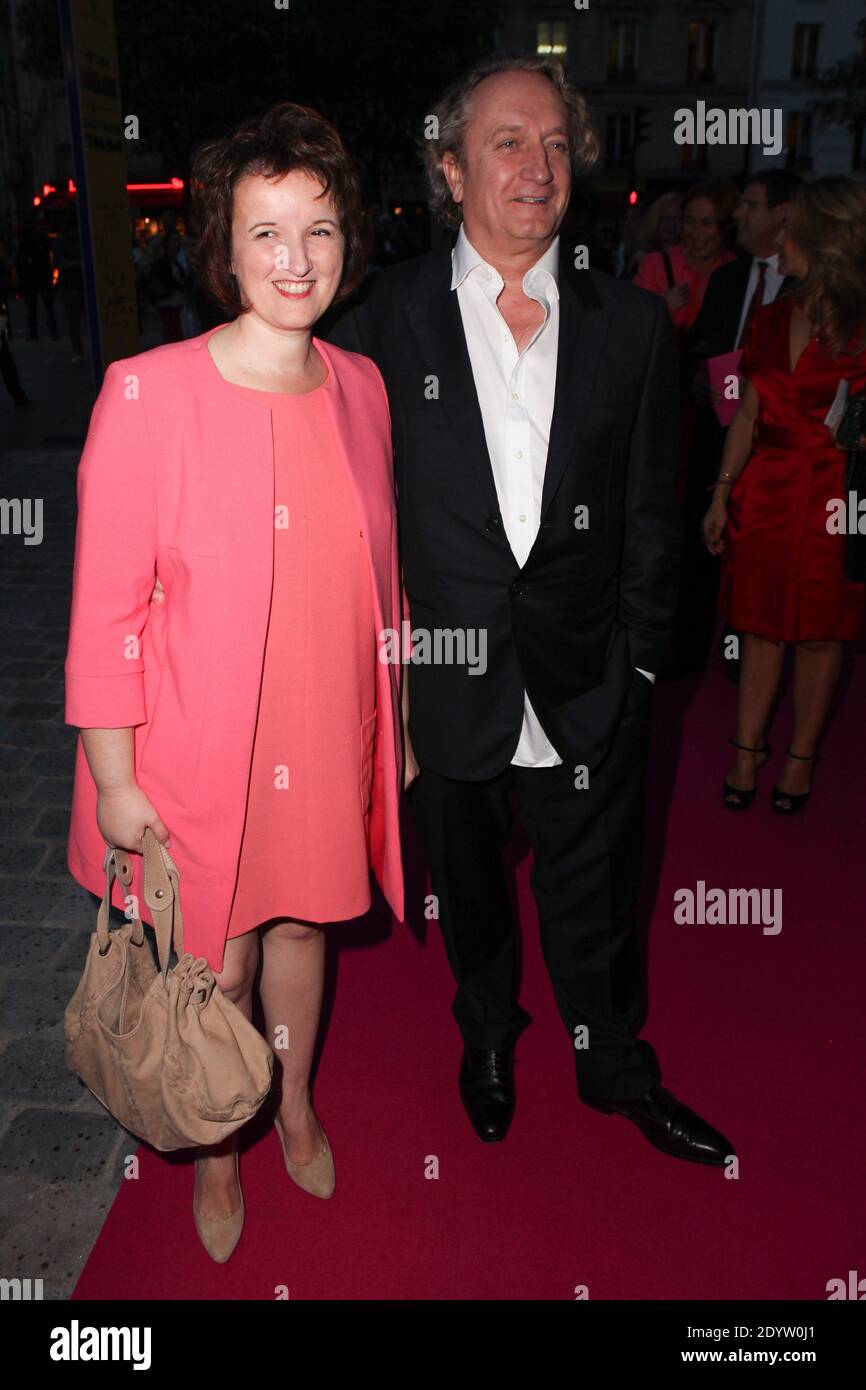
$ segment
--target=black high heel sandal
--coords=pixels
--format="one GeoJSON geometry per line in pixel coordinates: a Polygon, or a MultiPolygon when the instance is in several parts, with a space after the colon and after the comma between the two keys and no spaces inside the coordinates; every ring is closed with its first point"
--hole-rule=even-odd
{"type": "MultiPolygon", "coordinates": [[[[741,811],[749,808],[754,800],[757,788],[745,789],[734,787],[725,780],[723,784],[723,800],[727,809],[741,811]],[[731,801],[729,797],[739,798],[731,801]]],[[[771,754],[769,742],[758,748],[750,747],[740,744],[736,740],[728,739],[733,746],[744,751],[763,754],[762,760],[757,764],[755,769],[756,773],[768,760],[771,754]]]]}
{"type": "MultiPolygon", "coordinates": [[[[791,815],[802,811],[809,797],[811,788],[804,793],[798,794],[786,793],[776,785],[773,790],[771,796],[771,805],[776,812],[783,815],[791,815]],[[784,805],[783,801],[790,804],[784,805]]],[[[809,762],[816,760],[816,754],[807,756],[794,754],[789,747],[785,753],[796,760],[809,762]]]]}

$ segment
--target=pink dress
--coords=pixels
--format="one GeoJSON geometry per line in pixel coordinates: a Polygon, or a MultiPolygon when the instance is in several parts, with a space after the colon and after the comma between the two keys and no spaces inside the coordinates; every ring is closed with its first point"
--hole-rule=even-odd
{"type": "Polygon", "coordinates": [[[365,913],[370,905],[369,815],[376,716],[376,637],[371,576],[355,497],[332,430],[325,395],[331,388],[330,376],[322,386],[300,396],[233,387],[272,412],[274,439],[274,578],[240,861],[227,936],[236,937],[275,917],[317,922],[343,921],[365,913]]]}

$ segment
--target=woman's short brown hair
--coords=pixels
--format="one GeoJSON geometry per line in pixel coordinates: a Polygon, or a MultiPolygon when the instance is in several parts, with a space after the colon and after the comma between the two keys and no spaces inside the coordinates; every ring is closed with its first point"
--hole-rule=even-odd
{"type": "Polygon", "coordinates": [[[556,58],[495,55],[474,67],[451,86],[433,109],[436,138],[424,137],[420,142],[430,190],[429,205],[432,214],[442,224],[452,228],[459,227],[462,221],[462,207],[453,199],[442,165],[443,155],[450,151],[463,163],[466,132],[471,114],[471,100],[476,88],[485,78],[507,72],[537,73],[547,78],[559,92],[567,109],[572,167],[575,172],[588,169],[598,158],[598,146],[589,121],[585,100],[568,77],[562,64],[556,58]]]}
{"type": "Polygon", "coordinates": [[[690,203],[699,199],[706,199],[712,204],[717,222],[727,238],[731,237],[735,226],[734,211],[740,198],[740,193],[736,183],[728,179],[710,178],[693,184],[682,197],[682,205],[684,213],[690,203]]]}
{"type": "Polygon", "coordinates": [[[336,300],[346,297],[361,282],[367,263],[359,175],[334,126],[316,111],[291,102],[281,102],[260,115],[245,121],[234,134],[208,142],[197,151],[191,167],[191,220],[195,241],[191,249],[192,259],[203,287],[229,315],[236,315],[246,311],[235,276],[230,272],[233,195],[238,181],[249,174],[279,178],[297,169],[317,177],[333,198],[345,244],[344,266],[336,300]]]}

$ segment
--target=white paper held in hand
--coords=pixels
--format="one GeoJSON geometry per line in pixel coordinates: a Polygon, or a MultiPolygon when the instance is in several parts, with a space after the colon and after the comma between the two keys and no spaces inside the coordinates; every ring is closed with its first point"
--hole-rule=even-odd
{"type": "Polygon", "coordinates": [[[824,422],[827,427],[832,430],[839,424],[844,414],[849,394],[849,384],[847,380],[841,379],[839,383],[832,403],[824,422]]]}

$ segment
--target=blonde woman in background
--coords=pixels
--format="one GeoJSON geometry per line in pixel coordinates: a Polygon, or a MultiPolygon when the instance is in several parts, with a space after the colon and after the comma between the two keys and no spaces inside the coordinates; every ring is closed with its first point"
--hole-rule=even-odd
{"type": "Polygon", "coordinates": [[[628,217],[623,235],[623,249],[626,278],[633,279],[648,252],[663,252],[678,244],[682,237],[682,195],[674,191],[659,196],[643,214],[634,219],[633,225],[629,226],[628,217]]]}

